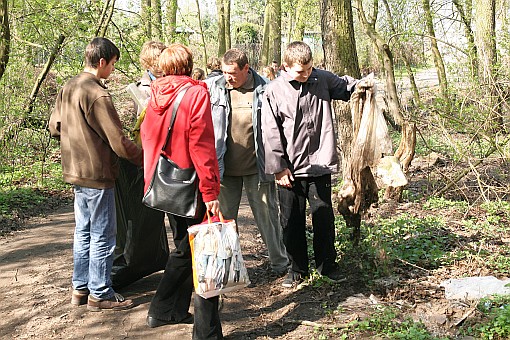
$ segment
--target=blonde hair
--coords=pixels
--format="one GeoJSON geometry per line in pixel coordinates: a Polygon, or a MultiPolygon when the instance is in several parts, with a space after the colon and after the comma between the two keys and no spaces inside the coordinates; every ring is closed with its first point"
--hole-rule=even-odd
{"type": "Polygon", "coordinates": [[[290,67],[297,63],[301,65],[306,65],[312,61],[312,53],[310,47],[305,43],[301,41],[295,41],[287,45],[283,58],[285,63],[290,67]]]}
{"type": "Polygon", "coordinates": [[[178,43],[173,43],[168,46],[161,54],[159,60],[159,66],[163,71],[165,75],[185,75],[190,76],[192,72],[193,68],[193,56],[191,50],[186,46],[182,44],[178,43]]]}
{"type": "Polygon", "coordinates": [[[158,63],[159,58],[162,52],[166,47],[163,43],[156,41],[149,41],[144,43],[141,50],[139,59],[140,63],[145,70],[149,70],[154,76],[159,77],[163,75],[163,72],[159,66],[158,63]]]}
{"type": "Polygon", "coordinates": [[[266,66],[262,68],[262,74],[267,78],[270,80],[274,80],[276,78],[275,73],[273,68],[269,66],[266,66]]]}

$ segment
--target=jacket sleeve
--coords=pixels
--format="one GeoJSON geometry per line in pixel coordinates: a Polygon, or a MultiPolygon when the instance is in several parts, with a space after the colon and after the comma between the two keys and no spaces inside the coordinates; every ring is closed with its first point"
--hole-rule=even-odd
{"type": "Polygon", "coordinates": [[[51,136],[59,140],[60,140],[61,130],[60,132],[61,126],[61,110],[62,94],[62,90],[60,90],[57,96],[56,103],[49,120],[48,127],[51,136]]]}
{"type": "Polygon", "coordinates": [[[199,189],[202,194],[204,202],[208,202],[217,199],[220,189],[220,179],[218,163],[216,155],[214,129],[212,121],[210,99],[208,91],[204,88],[197,86],[193,86],[199,90],[185,96],[191,99],[190,108],[190,120],[189,143],[190,156],[199,177],[199,189]]]}
{"type": "Polygon", "coordinates": [[[126,159],[138,166],[142,165],[142,150],[123,133],[120,119],[114,106],[110,96],[102,96],[95,100],[87,114],[87,120],[91,127],[96,131],[103,141],[109,145],[115,154],[122,158],[126,159]]]}
{"type": "Polygon", "coordinates": [[[356,84],[360,81],[346,75],[340,77],[335,74],[328,71],[322,71],[325,73],[331,98],[339,100],[348,101],[351,95],[354,92],[356,84]]]}
{"type": "Polygon", "coordinates": [[[276,100],[273,92],[271,86],[268,86],[262,97],[261,119],[262,141],[264,146],[265,158],[265,170],[266,174],[275,174],[281,172],[286,168],[290,168],[287,159],[284,143],[283,127],[276,100]]]}

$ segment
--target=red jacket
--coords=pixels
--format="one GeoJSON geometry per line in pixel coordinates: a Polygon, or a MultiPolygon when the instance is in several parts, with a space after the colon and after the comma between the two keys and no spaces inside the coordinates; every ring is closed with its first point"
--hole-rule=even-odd
{"type": "Polygon", "coordinates": [[[217,199],[220,188],[220,180],[218,162],[216,157],[214,132],[211,114],[210,97],[205,83],[194,80],[187,76],[167,76],[156,79],[151,85],[151,96],[140,131],[144,156],[144,169],[145,193],[149,185],[155,169],[157,161],[166,138],[171,117],[174,100],[180,90],[185,86],[192,85],[187,91],[182,100],[178,109],[170,140],[165,150],[166,155],[181,168],[195,167],[199,180],[199,188],[202,194],[204,202],[208,202],[217,199]]]}

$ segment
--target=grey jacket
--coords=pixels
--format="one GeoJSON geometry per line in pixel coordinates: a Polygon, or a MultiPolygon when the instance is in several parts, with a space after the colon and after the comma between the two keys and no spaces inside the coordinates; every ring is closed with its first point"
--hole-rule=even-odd
{"type": "Polygon", "coordinates": [[[340,77],[328,71],[313,69],[311,75],[305,83],[297,82],[284,72],[267,86],[263,99],[262,110],[262,124],[263,138],[266,157],[265,170],[267,174],[276,174],[287,168],[297,177],[314,177],[336,172],[338,167],[338,160],[331,104],[331,99],[338,99],[348,101],[358,81],[348,76],[340,77]]]}
{"type": "MultiPolygon", "coordinates": [[[[223,177],[224,167],[224,156],[226,152],[227,126],[231,109],[230,96],[226,84],[225,77],[223,75],[209,78],[204,80],[208,87],[210,95],[212,114],[216,144],[216,150],[219,166],[221,179],[223,177]]],[[[260,182],[267,182],[274,181],[274,176],[265,174],[265,154],[262,142],[261,119],[261,100],[267,84],[269,81],[265,78],[257,74],[254,70],[250,68],[254,79],[253,106],[252,118],[255,142],[255,149],[257,160],[257,164],[260,182]]]]}

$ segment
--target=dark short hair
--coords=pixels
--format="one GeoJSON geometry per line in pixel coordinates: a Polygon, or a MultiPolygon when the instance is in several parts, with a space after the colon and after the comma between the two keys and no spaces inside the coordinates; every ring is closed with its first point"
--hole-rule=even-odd
{"type": "Polygon", "coordinates": [[[107,38],[99,37],[95,37],[87,46],[85,52],[85,60],[86,66],[97,68],[99,64],[101,58],[105,59],[108,63],[115,58],[118,60],[120,57],[120,52],[116,45],[107,38]]]}
{"type": "Polygon", "coordinates": [[[231,65],[235,63],[238,65],[239,69],[243,69],[248,63],[248,59],[246,54],[242,51],[240,49],[234,48],[229,50],[223,55],[222,62],[227,65],[231,65]]]}
{"type": "Polygon", "coordinates": [[[191,50],[186,46],[182,44],[178,43],[174,43],[169,45],[166,49],[164,49],[159,58],[159,67],[161,68],[165,75],[185,75],[190,76],[192,72],[193,68],[193,56],[191,50]]]}
{"type": "Polygon", "coordinates": [[[298,63],[302,65],[306,65],[312,61],[312,53],[310,47],[305,43],[301,41],[294,41],[287,45],[285,52],[284,50],[284,55],[283,59],[288,66],[291,67],[296,63],[298,63]]]}

